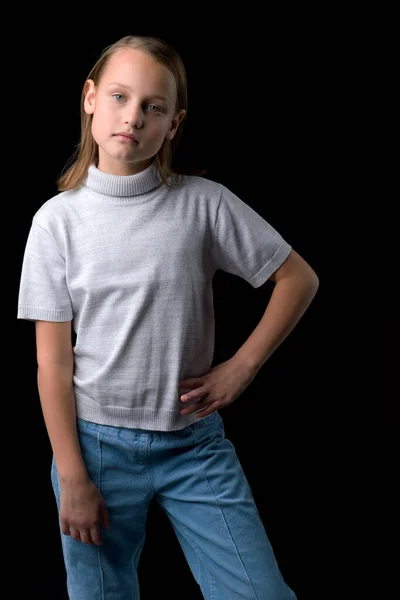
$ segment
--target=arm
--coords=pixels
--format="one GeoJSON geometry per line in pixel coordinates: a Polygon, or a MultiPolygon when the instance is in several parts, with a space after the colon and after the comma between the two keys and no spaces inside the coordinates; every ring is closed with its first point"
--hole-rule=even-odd
{"type": "Polygon", "coordinates": [[[280,268],[269,279],[276,284],[264,314],[261,320],[250,336],[233,357],[234,361],[246,366],[252,373],[256,374],[262,366],[294,328],[309,306],[319,287],[319,280],[316,274],[294,249],[280,268]]]}
{"type": "Polygon", "coordinates": [[[61,481],[76,482],[87,481],[88,475],[81,452],[77,433],[75,403],[73,387],[73,352],[71,340],[71,321],[65,322],[58,322],[36,321],[36,340],[38,371],[37,378],[40,398],[44,419],[57,466],[57,470],[61,481]]]}
{"type": "Polygon", "coordinates": [[[61,489],[60,504],[60,518],[62,533],[86,544],[102,545],[103,542],[99,526],[109,527],[110,516],[104,502],[104,498],[89,477],[81,452],[76,424],[76,415],[73,385],[73,352],[71,340],[71,322],[58,322],[36,321],[37,360],[38,364],[38,385],[43,414],[54,455],[61,489]]]}
{"type": "Polygon", "coordinates": [[[269,279],[276,284],[262,319],[246,341],[239,349],[232,358],[214,367],[200,377],[191,377],[179,381],[179,388],[184,389],[193,388],[193,390],[181,396],[182,402],[191,401],[191,405],[184,406],[179,413],[186,415],[196,412],[198,417],[204,417],[231,404],[251,382],[261,367],[293,329],[310,304],[319,286],[319,280],[316,274],[297,252],[292,250],[288,257],[269,279]]]}

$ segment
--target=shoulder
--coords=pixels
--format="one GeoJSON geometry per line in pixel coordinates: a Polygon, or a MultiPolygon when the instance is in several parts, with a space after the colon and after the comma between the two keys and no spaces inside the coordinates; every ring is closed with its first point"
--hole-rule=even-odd
{"type": "Polygon", "coordinates": [[[62,222],[66,219],[72,205],[74,204],[81,194],[80,188],[76,188],[76,189],[60,192],[56,194],[44,202],[34,214],[32,218],[33,222],[34,223],[46,229],[51,229],[54,224],[62,222]]]}
{"type": "Polygon", "coordinates": [[[218,200],[221,196],[223,185],[209,178],[198,175],[184,174],[181,179],[181,185],[176,189],[178,193],[188,193],[192,196],[218,200]]]}

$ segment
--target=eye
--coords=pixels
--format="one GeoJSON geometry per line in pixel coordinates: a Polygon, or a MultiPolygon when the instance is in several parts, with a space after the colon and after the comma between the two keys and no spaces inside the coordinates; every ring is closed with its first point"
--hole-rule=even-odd
{"type": "MultiPolygon", "coordinates": [[[[153,107],[159,112],[163,112],[161,108],[151,104],[150,106],[149,104],[149,107],[153,107]]],[[[150,112],[154,112],[156,111],[152,111],[150,112]]]]}
{"type": "MultiPolygon", "coordinates": [[[[113,93],[115,94],[112,94],[112,97],[116,99],[117,102],[121,103],[126,98],[121,94],[117,93],[113,93]]],[[[149,112],[158,112],[163,113],[163,109],[155,105],[151,104],[147,106],[154,108],[152,109],[156,109],[149,112]]]]}

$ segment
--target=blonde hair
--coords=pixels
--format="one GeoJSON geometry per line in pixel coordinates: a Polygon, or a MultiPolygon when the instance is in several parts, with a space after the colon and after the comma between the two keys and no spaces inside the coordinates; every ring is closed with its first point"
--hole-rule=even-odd
{"type": "MultiPolygon", "coordinates": [[[[181,58],[176,50],[165,41],[153,36],[138,36],[128,35],[107,47],[103,51],[87,77],[87,79],[92,79],[97,87],[110,58],[117,50],[127,48],[138,49],[147,53],[160,63],[164,65],[171,71],[175,78],[177,91],[175,114],[183,109],[187,111],[188,102],[187,97],[187,79],[185,67],[181,58]]],[[[83,87],[81,97],[81,139],[57,182],[58,191],[65,191],[79,186],[86,177],[89,166],[98,161],[98,146],[91,133],[92,115],[88,115],[84,109],[84,100],[85,96],[83,87]]],[[[160,149],[156,155],[156,165],[163,183],[168,187],[176,187],[169,178],[181,174],[176,170],[172,168],[171,163],[182,133],[183,124],[187,116],[186,112],[173,139],[169,140],[165,139],[160,149]]],[[[203,176],[208,171],[203,169],[191,172],[203,176]]]]}

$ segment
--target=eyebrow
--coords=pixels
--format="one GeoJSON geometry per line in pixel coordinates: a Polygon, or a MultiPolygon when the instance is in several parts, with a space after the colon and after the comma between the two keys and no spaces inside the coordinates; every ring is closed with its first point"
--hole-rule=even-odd
{"type": "MultiPolygon", "coordinates": [[[[107,85],[107,87],[116,86],[124,88],[129,90],[132,89],[128,86],[119,82],[112,82],[107,85]]],[[[168,103],[168,98],[158,94],[153,94],[155,95],[150,95],[149,98],[157,98],[163,100],[168,103]]]]}

